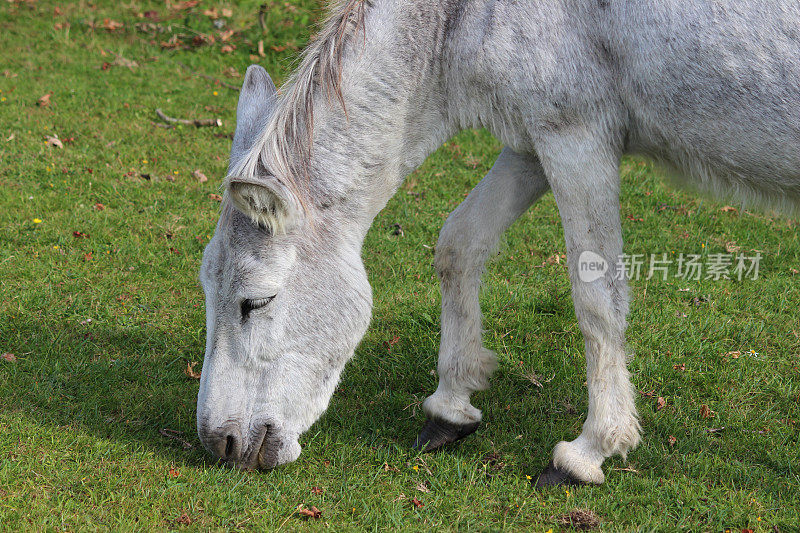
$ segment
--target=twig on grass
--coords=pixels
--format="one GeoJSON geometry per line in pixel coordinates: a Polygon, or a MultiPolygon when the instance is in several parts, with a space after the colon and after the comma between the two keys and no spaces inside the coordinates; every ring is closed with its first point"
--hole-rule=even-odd
{"type": "Polygon", "coordinates": [[[240,89],[239,87],[225,82],[219,79],[199,71],[193,69],[187,65],[179,61],[175,61],[178,65],[195,75],[211,81],[215,84],[238,92],[240,89]]]}
{"type": "Polygon", "coordinates": [[[210,119],[182,119],[170,117],[163,113],[163,112],[160,108],[155,110],[157,116],[166,122],[183,124],[198,127],[218,127],[222,126],[222,122],[220,118],[210,119]]]}
{"type": "Polygon", "coordinates": [[[194,446],[182,437],[183,433],[179,431],[173,430],[167,428],[163,428],[158,430],[159,434],[167,438],[175,440],[180,443],[184,450],[188,450],[193,448],[194,446]]]}

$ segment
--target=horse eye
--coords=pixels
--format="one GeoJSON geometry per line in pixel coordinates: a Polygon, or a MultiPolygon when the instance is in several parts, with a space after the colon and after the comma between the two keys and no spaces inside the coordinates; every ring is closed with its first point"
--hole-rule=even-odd
{"type": "Polygon", "coordinates": [[[241,313],[243,321],[247,319],[251,311],[264,307],[272,301],[276,297],[271,295],[271,297],[255,299],[246,299],[241,302],[241,313]]]}

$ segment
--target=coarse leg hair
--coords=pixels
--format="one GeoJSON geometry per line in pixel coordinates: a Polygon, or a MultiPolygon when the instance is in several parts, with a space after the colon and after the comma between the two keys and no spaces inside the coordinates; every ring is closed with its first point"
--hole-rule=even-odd
{"type": "Polygon", "coordinates": [[[568,483],[603,483],[604,477],[601,466],[605,458],[617,454],[624,456],[638,444],[640,430],[628,368],[624,337],[628,307],[627,285],[623,269],[619,267],[623,246],[619,209],[619,160],[621,154],[609,140],[612,136],[599,127],[589,128],[544,137],[537,147],[557,204],[564,229],[569,273],[576,316],[584,338],[589,402],[587,418],[578,438],[570,442],[559,442],[555,448],[552,462],[537,480],[538,487],[568,483]],[[580,277],[581,255],[590,252],[601,257],[609,268],[598,278],[580,277]]]}
{"type": "Polygon", "coordinates": [[[429,451],[474,432],[481,419],[481,411],[470,404],[470,396],[474,391],[487,389],[489,378],[496,366],[496,354],[483,347],[479,293],[481,278],[490,254],[495,250],[502,235],[510,225],[550,188],[536,156],[520,155],[505,147],[488,174],[448,218],[441,231],[436,248],[435,264],[440,280],[442,294],[441,339],[438,365],[439,383],[436,392],[425,400],[423,407],[428,419],[417,440],[416,447],[429,451]]]}
{"type": "Polygon", "coordinates": [[[577,440],[557,443],[551,463],[539,477],[537,486],[582,483],[602,483],[605,479],[601,467],[605,458],[617,454],[624,455],[638,444],[640,431],[627,364],[624,335],[628,308],[627,284],[618,265],[622,252],[622,235],[619,214],[619,153],[608,140],[611,136],[598,127],[543,137],[537,145],[538,158],[522,157],[506,149],[490,173],[448,219],[437,246],[436,263],[442,286],[442,339],[439,364],[440,382],[436,392],[425,401],[424,407],[428,420],[417,442],[418,447],[432,449],[462,437],[476,429],[481,413],[468,402],[470,393],[486,387],[488,378],[495,365],[493,354],[482,347],[478,290],[484,263],[505,229],[551,186],[564,227],[573,299],[577,318],[584,337],[589,401],[587,419],[577,440]],[[591,252],[604,259],[608,268],[599,278],[583,282],[579,274],[581,254],[591,252]]]}

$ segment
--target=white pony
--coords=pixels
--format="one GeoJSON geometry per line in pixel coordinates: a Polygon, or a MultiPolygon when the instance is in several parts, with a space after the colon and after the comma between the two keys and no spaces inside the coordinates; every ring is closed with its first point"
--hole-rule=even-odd
{"type": "Polygon", "coordinates": [[[484,264],[506,228],[548,190],[553,192],[563,222],[575,311],[585,342],[589,404],[581,435],[571,442],[560,442],[538,484],[603,483],[603,459],[618,453],[623,456],[638,443],[640,430],[628,371],[624,337],[628,300],[626,281],[615,275],[623,248],[619,211],[619,160],[626,153],[646,154],[675,170],[695,187],[779,206],[792,206],[800,195],[800,4],[795,0],[555,0],[544,3],[503,0],[343,0],[338,3],[280,96],[262,67],[249,67],[242,89],[221,218],[204,255],[201,276],[207,304],[207,342],[197,414],[200,439],[214,455],[244,468],[270,468],[299,457],[298,437],[325,411],[341,371],[368,327],[372,297],[360,256],[363,239],[374,218],[408,174],[456,131],[485,126],[507,146],[491,171],[447,220],[437,244],[435,263],[443,288],[438,388],[423,404],[428,420],[416,444],[428,451],[476,430],[482,413],[469,402],[472,392],[486,388],[497,359],[482,344],[478,292],[484,264]],[[607,263],[607,273],[582,282],[578,260],[584,252],[607,263]]]}

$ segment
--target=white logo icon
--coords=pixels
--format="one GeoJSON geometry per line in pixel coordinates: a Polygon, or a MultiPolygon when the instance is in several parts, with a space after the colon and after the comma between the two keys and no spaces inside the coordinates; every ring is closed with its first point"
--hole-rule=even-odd
{"type": "Polygon", "coordinates": [[[608,270],[608,264],[603,257],[591,251],[585,251],[580,254],[578,262],[578,274],[579,278],[582,282],[589,283],[597,280],[603,277],[608,270]]]}

